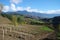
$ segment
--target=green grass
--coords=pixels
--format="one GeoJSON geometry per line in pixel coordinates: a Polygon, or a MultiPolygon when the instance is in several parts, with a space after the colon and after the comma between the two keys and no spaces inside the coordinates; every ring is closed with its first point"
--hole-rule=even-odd
{"type": "Polygon", "coordinates": [[[47,31],[54,31],[46,26],[44,26],[40,28],[40,30],[47,31]]]}

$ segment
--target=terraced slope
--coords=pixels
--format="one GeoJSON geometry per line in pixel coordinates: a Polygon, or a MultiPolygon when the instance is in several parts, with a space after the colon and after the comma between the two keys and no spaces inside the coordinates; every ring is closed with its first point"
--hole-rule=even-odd
{"type": "Polygon", "coordinates": [[[45,26],[39,25],[40,26],[36,25],[20,25],[17,27],[16,27],[12,25],[7,25],[11,23],[12,22],[8,19],[4,17],[0,16],[0,39],[3,40],[3,39],[2,35],[3,37],[3,31],[4,30],[5,31],[4,34],[5,35],[4,38],[6,40],[11,40],[9,39],[14,40],[20,40],[20,38],[23,40],[34,40],[32,39],[36,40],[34,39],[38,40],[44,38],[45,38],[53,32],[53,31],[45,26]],[[3,28],[3,30],[2,30],[2,26],[3,28]],[[46,27],[46,28],[45,29],[45,27],[46,27]],[[7,30],[8,31],[6,31],[6,30],[7,30]],[[31,35],[32,35],[32,36],[31,37],[31,35]],[[8,38],[7,39],[7,37],[8,37],[8,38]],[[2,37],[2,38],[1,38],[1,37],[2,37]]]}
{"type": "MultiPolygon", "coordinates": [[[[21,39],[19,38],[30,40],[36,40],[43,39],[47,37],[53,33],[53,31],[49,29],[49,31],[47,27],[47,29],[42,28],[46,26],[42,26],[32,25],[20,25],[17,27],[16,27],[12,25],[2,24],[2,25],[0,25],[0,29],[1,29],[2,29],[2,26],[3,25],[3,28],[5,31],[5,36],[9,36],[14,38],[21,39]],[[44,30],[43,31],[43,29],[44,29],[44,30]],[[6,30],[7,30],[7,31],[6,32],[6,30]]],[[[1,30],[0,30],[0,34],[2,34],[3,30],[1,33],[1,30]]],[[[7,38],[6,37],[6,39],[7,39],[7,38]]],[[[12,39],[12,38],[11,37],[11,39],[12,39]]]]}

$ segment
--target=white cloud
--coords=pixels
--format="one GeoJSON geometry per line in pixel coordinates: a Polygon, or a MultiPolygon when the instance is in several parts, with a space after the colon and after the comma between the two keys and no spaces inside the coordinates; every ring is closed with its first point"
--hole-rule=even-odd
{"type": "Polygon", "coordinates": [[[23,8],[21,7],[16,7],[16,5],[14,5],[22,2],[22,0],[10,0],[11,5],[10,6],[10,10],[14,11],[23,10],[23,8]]]}
{"type": "Polygon", "coordinates": [[[22,2],[22,0],[10,0],[11,3],[13,3],[17,4],[22,2]]]}
{"type": "Polygon", "coordinates": [[[16,11],[17,10],[15,4],[12,3],[10,7],[12,11],[16,11]]]}
{"type": "Polygon", "coordinates": [[[36,9],[34,9],[30,7],[25,7],[25,8],[18,6],[16,7],[14,3],[13,4],[12,2],[10,6],[4,6],[3,10],[4,12],[11,11],[21,11],[25,10],[29,12],[36,12],[49,14],[58,14],[56,13],[60,14],[60,9],[56,10],[50,10],[44,11],[36,9]]]}
{"type": "Polygon", "coordinates": [[[44,11],[36,9],[32,9],[31,7],[26,7],[24,8],[19,6],[17,7],[16,8],[15,4],[11,3],[11,5],[9,6],[4,6],[3,10],[4,12],[11,11],[21,11],[25,10],[29,12],[36,12],[49,14],[58,14],[56,13],[60,14],[60,9],[56,10],[50,10],[44,11]]]}
{"type": "Polygon", "coordinates": [[[28,7],[24,9],[27,10],[29,12],[36,12],[48,14],[60,14],[60,9],[54,10],[50,10],[44,11],[36,9],[32,9],[31,7],[28,7]]]}
{"type": "Polygon", "coordinates": [[[56,10],[48,10],[47,13],[51,14],[52,13],[56,13],[58,11],[56,10]]]}
{"type": "Polygon", "coordinates": [[[30,7],[26,7],[25,10],[29,12],[39,12],[39,10],[37,9],[33,9],[30,7]]]}
{"type": "Polygon", "coordinates": [[[60,9],[56,10],[52,10],[42,11],[42,13],[53,14],[60,14],[60,9]]]}
{"type": "Polygon", "coordinates": [[[4,12],[13,11],[17,11],[17,9],[15,5],[15,4],[12,3],[10,6],[4,6],[3,10],[4,12]]]}
{"type": "Polygon", "coordinates": [[[31,12],[31,7],[26,7],[25,9],[26,11],[31,12]]]}
{"type": "Polygon", "coordinates": [[[59,13],[60,15],[60,9],[55,10],[51,10],[43,11],[38,9],[34,9],[30,7],[26,7],[24,8],[19,6],[17,7],[14,5],[22,2],[22,0],[10,0],[11,5],[9,6],[4,6],[3,12],[4,10],[4,12],[11,11],[21,11],[25,10],[29,12],[36,12],[49,14],[54,14],[59,13]]]}
{"type": "Polygon", "coordinates": [[[17,7],[17,11],[20,11],[18,10],[22,11],[25,9],[22,7],[17,7]]]}
{"type": "Polygon", "coordinates": [[[9,11],[9,6],[4,6],[3,11],[5,12],[9,11]]]}

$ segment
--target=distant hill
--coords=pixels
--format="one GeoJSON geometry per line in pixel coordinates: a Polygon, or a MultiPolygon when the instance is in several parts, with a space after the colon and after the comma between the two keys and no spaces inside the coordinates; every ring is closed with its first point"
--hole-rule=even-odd
{"type": "Polygon", "coordinates": [[[34,12],[30,12],[23,10],[25,11],[21,11],[11,12],[7,12],[5,13],[12,14],[17,14],[20,15],[18,14],[23,15],[30,17],[37,18],[52,18],[56,16],[60,16],[60,14],[55,13],[57,14],[50,14],[42,13],[34,12]]]}

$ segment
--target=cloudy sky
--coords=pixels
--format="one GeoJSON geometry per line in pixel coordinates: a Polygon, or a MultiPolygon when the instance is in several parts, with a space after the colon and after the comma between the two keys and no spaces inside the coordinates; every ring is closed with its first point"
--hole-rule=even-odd
{"type": "Polygon", "coordinates": [[[21,11],[25,10],[29,12],[37,12],[50,14],[60,13],[60,0],[0,0],[0,4],[1,2],[4,6],[3,12],[4,10],[4,12],[11,11],[21,11]]]}

